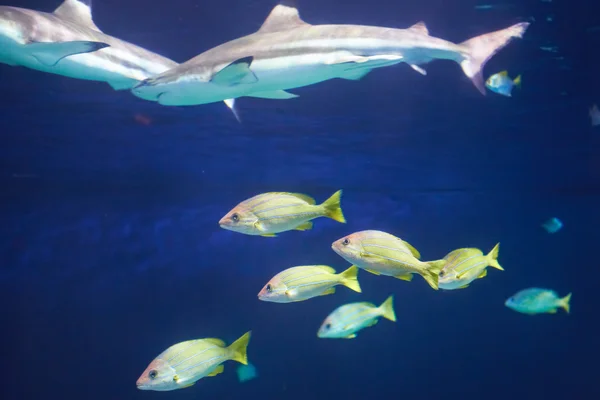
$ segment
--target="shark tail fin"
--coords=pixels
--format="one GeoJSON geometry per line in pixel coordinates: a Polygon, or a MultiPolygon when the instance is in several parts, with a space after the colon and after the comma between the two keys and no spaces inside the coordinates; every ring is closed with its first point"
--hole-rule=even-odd
{"type": "Polygon", "coordinates": [[[515,38],[521,38],[530,24],[526,21],[501,30],[481,35],[466,41],[460,44],[465,48],[465,57],[460,63],[465,74],[473,83],[480,92],[485,95],[485,87],[482,72],[485,65],[488,60],[515,38]]]}

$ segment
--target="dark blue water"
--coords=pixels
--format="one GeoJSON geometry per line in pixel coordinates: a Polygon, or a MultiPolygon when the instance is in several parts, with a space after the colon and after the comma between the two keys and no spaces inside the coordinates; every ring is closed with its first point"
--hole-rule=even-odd
{"type": "MultiPolygon", "coordinates": [[[[432,35],[458,42],[524,20],[534,21],[523,39],[512,43],[488,63],[485,76],[504,69],[523,75],[523,88],[510,99],[492,94],[482,97],[453,62],[431,62],[425,78],[404,65],[378,69],[358,82],[336,80],[296,90],[301,98],[285,101],[240,99],[238,104],[243,123],[239,125],[222,103],[186,108],[163,107],[111,89],[107,84],[80,81],[0,64],[0,89],[3,97],[0,124],[0,307],[2,318],[2,399],[279,399],[538,399],[597,398],[598,328],[598,226],[600,222],[600,131],[590,126],[587,109],[600,99],[600,82],[587,69],[593,64],[588,50],[600,46],[590,1],[575,3],[526,1],[487,11],[476,11],[477,1],[424,0],[419,2],[305,0],[300,3],[302,18],[311,23],[350,23],[402,27],[424,20],[432,35]],[[291,304],[261,303],[255,295],[274,274],[293,265],[328,264],[340,271],[349,265],[329,248],[333,240],[362,229],[379,229],[398,235],[419,249],[424,259],[437,259],[456,248],[473,246],[488,251],[498,241],[503,272],[493,270],[464,290],[435,292],[418,276],[411,283],[361,272],[362,295],[340,287],[336,294],[291,304]],[[234,362],[225,363],[225,374],[201,380],[192,388],[165,393],[138,391],[134,382],[154,357],[173,343],[195,338],[218,337],[229,343],[250,329],[253,333],[248,353],[260,377],[242,384],[237,381],[234,362]],[[283,233],[277,239],[247,236],[221,229],[216,222],[241,200],[266,191],[306,192],[321,202],[338,189],[344,189],[342,205],[348,224],[318,218],[312,231],[283,233]],[[394,293],[398,322],[383,320],[351,340],[323,340],[315,335],[321,322],[336,306],[353,301],[381,302],[394,293]],[[551,287],[563,295],[573,291],[572,312],[531,317],[513,312],[502,304],[512,293],[530,286],[551,287]],[[565,228],[552,236],[539,225],[552,216],[563,220],[565,228]],[[558,46],[558,54],[539,49],[547,45],[558,46]]],[[[225,3],[177,0],[156,4],[134,0],[95,0],[95,21],[104,31],[182,62],[213,46],[257,29],[275,2],[231,0],[225,3]]],[[[12,5],[48,11],[58,5],[51,1],[21,1],[12,5]]]]}

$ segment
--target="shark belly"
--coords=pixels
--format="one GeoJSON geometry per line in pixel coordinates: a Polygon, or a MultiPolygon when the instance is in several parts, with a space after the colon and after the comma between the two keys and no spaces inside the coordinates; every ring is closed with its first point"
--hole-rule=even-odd
{"type": "Polygon", "coordinates": [[[74,54],[62,59],[54,65],[45,64],[33,55],[28,46],[20,43],[9,37],[0,34],[0,62],[13,66],[20,66],[35,70],[77,79],[107,82],[116,89],[129,89],[142,80],[147,78],[151,75],[144,70],[130,68],[113,62],[99,54],[92,53],[74,54]]]}

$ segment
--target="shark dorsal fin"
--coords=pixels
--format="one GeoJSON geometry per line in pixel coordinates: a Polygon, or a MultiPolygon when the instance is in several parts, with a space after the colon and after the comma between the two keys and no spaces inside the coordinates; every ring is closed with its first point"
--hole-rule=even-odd
{"type": "Polygon", "coordinates": [[[429,33],[427,28],[424,22],[422,21],[420,21],[410,27],[409,29],[420,33],[426,35],[430,34],[429,33]]]}
{"type": "Polygon", "coordinates": [[[298,10],[290,1],[279,3],[276,7],[275,6],[261,27],[258,32],[263,33],[268,33],[289,30],[297,27],[309,25],[300,18],[298,10]]]}
{"type": "Polygon", "coordinates": [[[101,32],[101,30],[93,22],[91,10],[91,0],[65,0],[54,12],[54,14],[62,19],[70,21],[82,26],[101,32]]]}

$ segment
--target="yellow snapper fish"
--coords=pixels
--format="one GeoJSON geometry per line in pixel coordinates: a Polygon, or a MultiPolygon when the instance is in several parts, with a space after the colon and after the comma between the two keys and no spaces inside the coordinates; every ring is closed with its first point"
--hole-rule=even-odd
{"type": "Polygon", "coordinates": [[[340,190],[318,206],[313,198],[303,194],[282,192],[273,192],[257,195],[240,203],[225,215],[218,223],[222,228],[249,235],[257,235],[269,237],[274,237],[276,233],[292,230],[304,231],[312,228],[313,224],[310,220],[320,217],[327,217],[342,223],[346,223],[340,204],[342,190],[340,190]]]}
{"type": "Polygon", "coordinates": [[[323,322],[317,334],[318,338],[342,338],[351,339],[356,337],[358,331],[376,324],[381,316],[391,321],[395,322],[396,318],[393,306],[393,295],[390,296],[378,307],[371,303],[367,302],[360,302],[343,305],[334,310],[323,322]]]}
{"type": "Polygon", "coordinates": [[[485,277],[487,274],[487,267],[489,266],[503,271],[504,270],[500,265],[497,260],[499,252],[499,243],[485,256],[482,251],[476,248],[465,248],[454,250],[445,256],[446,263],[439,275],[439,288],[446,290],[460,289],[468,287],[470,283],[476,279],[485,277]]]}
{"type": "Polygon", "coordinates": [[[425,262],[419,260],[420,254],[413,246],[397,237],[385,232],[374,230],[366,230],[357,232],[333,242],[332,248],[336,253],[349,262],[373,274],[391,276],[407,281],[411,281],[414,273],[421,275],[433,289],[438,290],[438,274],[446,263],[446,260],[440,260],[425,262]]]}
{"type": "Polygon", "coordinates": [[[169,391],[189,387],[201,378],[219,375],[224,369],[222,363],[228,360],[232,360],[247,365],[247,348],[252,332],[248,332],[241,337],[228,347],[221,339],[213,338],[190,340],[173,345],[156,357],[148,366],[136,382],[137,388],[142,390],[169,391]]]}
{"type": "Polygon", "coordinates": [[[529,315],[533,315],[543,313],[548,313],[553,314],[557,313],[557,308],[563,308],[568,314],[570,311],[570,305],[571,293],[561,299],[556,292],[552,290],[540,288],[530,288],[520,291],[505,301],[505,306],[515,311],[529,315]]]}
{"type": "Polygon", "coordinates": [[[503,71],[489,77],[486,82],[485,85],[488,89],[494,92],[508,97],[512,97],[512,91],[515,86],[521,88],[521,75],[519,75],[513,80],[509,77],[507,71],[503,71]]]}
{"type": "Polygon", "coordinates": [[[335,293],[335,285],[343,285],[355,291],[360,293],[361,289],[357,278],[358,268],[353,266],[338,274],[332,267],[321,265],[312,265],[310,266],[299,266],[290,268],[283,271],[274,276],[262,289],[258,294],[258,298],[263,301],[279,303],[286,303],[302,301],[318,296],[328,295],[335,293]]]}

